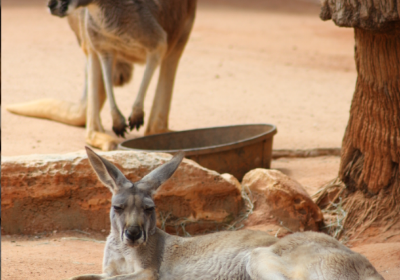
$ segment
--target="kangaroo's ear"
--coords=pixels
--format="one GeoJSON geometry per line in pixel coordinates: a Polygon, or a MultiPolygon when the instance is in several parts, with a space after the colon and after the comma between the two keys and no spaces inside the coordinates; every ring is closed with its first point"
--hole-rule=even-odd
{"type": "Polygon", "coordinates": [[[110,189],[112,193],[115,193],[118,189],[131,186],[133,185],[122,173],[119,169],[110,162],[95,153],[94,151],[87,147],[85,147],[88,157],[90,163],[92,167],[96,173],[99,179],[104,185],[110,189]]]}
{"type": "Polygon", "coordinates": [[[171,160],[158,167],[152,171],[135,184],[140,190],[146,191],[152,194],[157,190],[159,186],[169,179],[174,173],[178,167],[184,157],[184,152],[180,152],[174,156],[171,160]]]}

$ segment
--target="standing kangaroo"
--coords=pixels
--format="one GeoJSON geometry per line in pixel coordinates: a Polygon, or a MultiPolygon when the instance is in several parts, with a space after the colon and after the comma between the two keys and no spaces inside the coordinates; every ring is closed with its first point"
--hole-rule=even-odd
{"type": "Polygon", "coordinates": [[[144,122],[144,98],[152,77],[156,69],[160,64],[160,71],[159,78],[152,108],[145,134],[168,132],[168,120],[174,82],[179,60],[189,37],[194,22],[196,6],[196,0],[49,0],[48,6],[52,14],[61,17],[68,16],[69,23],[87,57],[85,88],[83,98],[79,104],[48,99],[8,106],[8,110],[18,114],[51,119],[73,125],[86,125],[86,141],[89,145],[106,150],[114,149],[117,143],[115,138],[105,133],[100,120],[100,111],[107,96],[109,101],[113,123],[112,128],[116,135],[124,137],[128,126],[124,117],[116,105],[113,92],[113,85],[121,85],[129,81],[133,70],[132,63],[141,63],[146,65],[144,74],[137,97],[134,103],[129,119],[129,129],[139,128],[144,122]]]}
{"type": "Polygon", "coordinates": [[[140,180],[132,183],[112,164],[86,147],[89,160],[100,181],[112,191],[112,207],[110,212],[111,224],[111,231],[106,243],[103,264],[103,275],[84,275],[70,278],[74,280],[104,279],[121,280],[152,279],[184,280],[203,279],[247,279],[280,280],[338,280],[342,279],[359,280],[384,280],[365,257],[348,249],[333,238],[322,233],[308,232],[292,234],[279,240],[263,232],[246,230],[221,232],[195,237],[186,238],[170,235],[156,227],[155,204],[152,197],[160,185],[173,175],[183,158],[183,153],[178,154],[168,162],[158,167],[140,180]]]}

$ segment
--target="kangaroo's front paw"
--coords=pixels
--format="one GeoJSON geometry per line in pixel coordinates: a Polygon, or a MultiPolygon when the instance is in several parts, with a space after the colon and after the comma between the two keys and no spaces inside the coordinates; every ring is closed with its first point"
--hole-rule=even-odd
{"type": "Polygon", "coordinates": [[[144,114],[143,110],[133,110],[129,118],[129,124],[130,130],[133,130],[135,127],[138,131],[141,125],[142,126],[144,123],[144,114]]]}
{"type": "Polygon", "coordinates": [[[77,2],[76,0],[50,0],[48,3],[48,7],[50,11],[51,14],[56,16],[63,17],[69,14],[73,10],[76,8],[77,2]]]}
{"type": "Polygon", "coordinates": [[[113,121],[113,125],[112,129],[116,135],[124,138],[125,137],[125,133],[127,133],[127,129],[128,125],[127,126],[126,121],[123,115],[118,112],[112,115],[113,121]]]}
{"type": "Polygon", "coordinates": [[[125,133],[127,133],[127,129],[128,125],[125,122],[125,117],[122,122],[122,120],[118,121],[115,121],[114,120],[112,129],[117,136],[125,138],[125,133]]]}
{"type": "Polygon", "coordinates": [[[125,138],[125,133],[127,133],[127,129],[128,125],[124,124],[123,125],[115,126],[112,127],[112,129],[117,136],[125,138]]]}

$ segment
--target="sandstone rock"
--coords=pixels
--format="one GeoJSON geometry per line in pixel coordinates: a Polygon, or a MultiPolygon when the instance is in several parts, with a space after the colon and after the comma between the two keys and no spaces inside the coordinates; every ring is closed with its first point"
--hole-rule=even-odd
{"type": "MultiPolygon", "coordinates": [[[[109,213],[111,194],[108,189],[100,183],[90,165],[84,152],[62,155],[36,155],[13,157],[3,157],[1,166],[2,170],[1,185],[2,231],[7,234],[40,232],[47,231],[73,229],[86,229],[101,230],[109,227],[109,213]]],[[[154,198],[162,226],[173,233],[185,230],[190,233],[201,232],[205,230],[213,230],[235,218],[243,206],[240,185],[228,176],[221,176],[217,172],[206,169],[191,160],[184,160],[172,178],[160,187],[154,198]]],[[[116,164],[130,181],[137,181],[157,166],[170,159],[170,155],[162,154],[120,151],[98,153],[116,164]]]]}
{"type": "Polygon", "coordinates": [[[245,175],[242,182],[242,186],[249,196],[253,197],[254,203],[254,208],[253,212],[245,223],[247,228],[270,223],[279,225],[292,231],[318,230],[318,226],[323,220],[322,212],[299,183],[280,172],[276,170],[258,169],[254,169],[245,175]]]}

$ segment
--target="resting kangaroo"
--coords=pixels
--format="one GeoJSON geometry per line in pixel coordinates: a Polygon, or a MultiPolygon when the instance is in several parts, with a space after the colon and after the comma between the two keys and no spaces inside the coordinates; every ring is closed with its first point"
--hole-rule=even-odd
{"type": "Polygon", "coordinates": [[[92,279],[128,280],[141,279],[241,279],[296,280],[310,279],[317,280],[336,280],[340,279],[363,280],[384,280],[365,257],[348,249],[333,238],[321,233],[308,232],[292,234],[279,240],[263,232],[246,230],[220,232],[202,236],[185,238],[170,235],[156,227],[155,205],[152,196],[160,185],[171,177],[182,161],[183,153],[178,154],[168,162],[158,167],[140,180],[132,183],[112,164],[86,147],[89,160],[100,181],[112,191],[112,207],[110,212],[111,224],[111,231],[106,243],[103,264],[103,275],[84,275],[71,278],[75,280],[92,279]]]}
{"type": "Polygon", "coordinates": [[[49,0],[48,6],[52,14],[61,17],[68,16],[69,23],[87,57],[85,88],[83,98],[79,104],[48,99],[8,106],[8,110],[18,114],[51,119],[73,125],[86,125],[86,141],[89,145],[106,150],[115,149],[117,142],[113,137],[104,133],[100,118],[100,111],[106,97],[109,101],[113,123],[112,128],[116,135],[124,137],[128,126],[115,101],[113,91],[113,85],[121,85],[129,81],[133,70],[132,63],[145,63],[146,67],[137,97],[134,103],[129,119],[129,129],[139,128],[144,122],[144,98],[155,69],[160,65],[160,73],[154,100],[145,134],[161,133],[168,131],[168,119],[173,88],[178,63],[190,34],[194,20],[196,7],[196,0],[49,0]]]}

